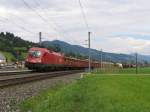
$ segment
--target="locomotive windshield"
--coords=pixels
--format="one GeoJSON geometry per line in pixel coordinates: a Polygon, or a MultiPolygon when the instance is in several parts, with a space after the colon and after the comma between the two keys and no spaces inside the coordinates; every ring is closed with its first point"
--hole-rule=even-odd
{"type": "Polygon", "coordinates": [[[39,51],[30,51],[29,54],[30,56],[35,57],[40,57],[41,56],[41,52],[39,51]]]}

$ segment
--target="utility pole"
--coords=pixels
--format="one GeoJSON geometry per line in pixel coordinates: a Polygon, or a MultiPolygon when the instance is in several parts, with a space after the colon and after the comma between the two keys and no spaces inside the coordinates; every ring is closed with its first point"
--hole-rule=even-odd
{"type": "Polygon", "coordinates": [[[39,43],[40,47],[42,43],[42,34],[43,33],[39,32],[39,43]]]}
{"type": "Polygon", "coordinates": [[[136,52],[135,56],[136,54],[136,75],[138,72],[138,54],[136,52]]]}
{"type": "Polygon", "coordinates": [[[102,57],[103,53],[102,55],[103,52],[101,48],[101,52],[100,63],[101,65],[100,66],[102,71],[102,64],[103,58],[102,60],[103,56],[102,57]]]}
{"type": "Polygon", "coordinates": [[[90,40],[91,32],[88,32],[88,41],[89,53],[89,72],[91,72],[91,47],[90,49],[91,45],[90,40]]]}

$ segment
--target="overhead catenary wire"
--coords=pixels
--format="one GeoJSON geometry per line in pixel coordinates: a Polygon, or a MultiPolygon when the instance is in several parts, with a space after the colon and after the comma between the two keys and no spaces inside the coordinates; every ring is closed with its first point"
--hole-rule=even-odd
{"type": "Polygon", "coordinates": [[[60,35],[62,35],[58,30],[50,25],[49,24],[48,20],[46,19],[39,13],[33,8],[28,4],[29,3],[24,0],[22,0],[22,1],[25,6],[33,11],[46,25],[48,25],[56,32],[60,35]]]}
{"type": "Polygon", "coordinates": [[[44,18],[35,10],[24,0],[22,0],[25,6],[32,10],[36,15],[38,15],[47,25],[47,21],[44,19],[46,18],[44,18]]]}
{"type": "Polygon", "coordinates": [[[85,25],[88,31],[90,30],[89,26],[85,13],[84,8],[81,2],[81,0],[78,0],[81,11],[81,15],[82,14],[85,25]]]}
{"type": "MultiPolygon", "coordinates": [[[[46,18],[44,18],[39,14],[37,14],[39,13],[35,11],[37,10],[35,10],[31,7],[30,6],[27,2],[23,1],[24,5],[29,8],[34,10],[31,11],[34,11],[36,14],[37,15],[42,19],[42,21],[46,22],[47,20],[44,19],[46,18]]],[[[29,24],[25,21],[24,20],[24,19],[20,17],[15,14],[11,13],[8,11],[7,12],[8,14],[16,18],[22,22],[22,23],[27,24],[29,24]]],[[[10,22],[14,24],[21,29],[27,31],[25,32],[34,33],[36,32],[32,32],[28,29],[21,25],[20,25],[17,23],[10,21],[10,22]]],[[[2,18],[4,19],[8,21],[10,20],[7,18],[2,18]]],[[[56,29],[52,29],[55,30],[57,33],[57,30],[56,29]]],[[[46,24],[47,24],[48,23],[46,23],[46,24]]]]}
{"type": "MultiPolygon", "coordinates": [[[[21,20],[19,21],[25,24],[28,24],[24,19],[16,14],[15,14],[11,12],[10,13],[8,9],[7,12],[9,15],[14,17],[18,19],[19,20],[21,20]]],[[[6,0],[2,0],[4,1],[6,0]]],[[[15,8],[15,7],[14,6],[14,8],[15,8]]]]}
{"type": "MultiPolygon", "coordinates": [[[[18,28],[26,32],[33,34],[34,32],[31,31],[23,26],[19,24],[18,25],[18,21],[17,23],[11,20],[9,19],[11,18],[5,17],[0,16],[0,22],[5,23],[5,22],[9,22],[14,25],[18,28]]],[[[12,16],[19,18],[18,19],[24,23],[26,22],[21,18],[12,13],[10,13],[7,9],[7,13],[12,16]]],[[[2,0],[4,1],[6,0],[2,0]]]]}
{"type": "MultiPolygon", "coordinates": [[[[46,16],[55,27],[63,36],[63,37],[68,39],[69,41],[70,39],[70,35],[65,33],[63,32],[65,32],[61,25],[60,25],[54,21],[51,17],[48,17],[46,16]]],[[[48,14],[47,11],[49,12],[50,11],[46,8],[43,8],[41,4],[43,4],[38,0],[33,0],[33,2],[34,2],[37,7],[38,5],[38,7],[42,12],[43,14],[47,15],[48,14]]],[[[75,43],[79,43],[73,38],[71,38],[71,41],[75,43]]],[[[56,39],[57,41],[57,38],[56,39]]]]}
{"type": "MultiPolygon", "coordinates": [[[[58,25],[53,19],[50,18],[50,17],[48,18],[50,21],[55,26],[55,29],[57,29],[57,31],[59,31],[60,34],[63,35],[63,37],[70,39],[69,37],[71,36],[64,34],[64,30],[61,25],[58,25]]],[[[36,4],[36,6],[38,6],[39,9],[41,9],[42,13],[46,14],[47,15],[47,12],[46,11],[47,11],[47,9],[45,10],[43,7],[41,7],[41,4],[39,0],[33,0],[33,1],[36,4]]],[[[74,41],[76,41],[74,40],[74,41]]],[[[76,42],[75,43],[76,43],[76,42]]]]}
{"type": "MultiPolygon", "coordinates": [[[[33,0],[37,7],[38,5],[39,9],[41,9],[42,12],[46,14],[47,14],[44,8],[42,7],[41,6],[41,5],[38,0],[33,0]]],[[[56,27],[58,27],[55,29],[59,29],[58,28],[62,30],[63,29],[59,27],[61,26],[59,25],[54,21],[50,18],[47,19],[50,19],[51,23],[56,27]]]]}
{"type": "Polygon", "coordinates": [[[86,29],[87,27],[88,35],[88,41],[89,55],[89,59],[88,57],[89,63],[89,72],[91,72],[91,37],[90,39],[91,35],[91,32],[89,31],[89,27],[86,17],[84,10],[84,6],[83,8],[82,4],[80,0],[78,0],[81,11],[81,13],[83,17],[83,19],[85,23],[86,29]]]}
{"type": "MultiPolygon", "coordinates": [[[[85,23],[85,28],[86,28],[88,32],[90,32],[91,28],[90,30],[89,26],[86,16],[84,8],[82,4],[81,0],[78,0],[78,3],[80,7],[82,18],[83,16],[84,25],[85,23]]],[[[87,39],[86,41],[88,41],[87,39]]],[[[90,33],[88,33],[88,34],[89,34],[90,33]]],[[[88,45],[88,44],[87,43],[87,45],[88,45]]]]}
{"type": "MultiPolygon", "coordinates": [[[[0,17],[0,21],[2,24],[5,23],[9,22],[13,25],[14,25],[21,30],[29,33],[34,34],[34,32],[32,32],[24,27],[19,25],[13,21],[10,21],[8,18],[4,17],[0,17]]],[[[6,32],[7,32],[7,31],[6,30],[6,32]]]]}
{"type": "Polygon", "coordinates": [[[32,34],[35,32],[32,32],[24,27],[20,25],[18,25],[18,24],[14,22],[9,20],[8,18],[4,17],[0,17],[1,18],[0,21],[3,22],[9,22],[14,25],[18,27],[20,29],[29,33],[33,33],[32,34]]]}
{"type": "MultiPolygon", "coordinates": [[[[31,25],[29,23],[22,18],[12,13],[8,12],[8,14],[14,17],[22,23],[26,25],[31,25]]],[[[28,32],[32,33],[36,33],[34,32],[33,32],[27,28],[26,28],[23,26],[19,24],[17,23],[19,22],[15,23],[16,24],[22,27],[24,27],[22,28],[28,30],[28,32]]],[[[7,19],[8,19],[8,18],[7,17],[7,19]]]]}
{"type": "MultiPolygon", "coordinates": [[[[60,28],[60,26],[58,24],[56,24],[56,22],[52,20],[51,18],[47,18],[50,19],[51,23],[54,25],[56,30],[59,31],[59,33],[61,33],[62,35],[64,35],[60,30],[62,30],[62,28],[60,28]],[[59,29],[59,30],[58,30],[59,29]]],[[[33,0],[37,6],[39,6],[39,7],[44,14],[47,14],[44,8],[41,7],[40,3],[37,0],[33,0]]]]}

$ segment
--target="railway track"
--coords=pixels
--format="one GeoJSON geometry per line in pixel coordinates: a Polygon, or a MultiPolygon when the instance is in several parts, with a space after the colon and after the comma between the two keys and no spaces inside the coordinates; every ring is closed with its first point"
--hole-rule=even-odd
{"type": "Polygon", "coordinates": [[[17,74],[13,75],[5,76],[0,76],[0,88],[3,88],[9,86],[20,84],[26,83],[34,81],[41,80],[49,78],[61,76],[66,75],[77,73],[80,73],[84,71],[82,70],[74,70],[70,71],[60,71],[54,72],[38,73],[33,73],[26,75],[28,74],[15,75],[17,74]]]}
{"type": "Polygon", "coordinates": [[[25,71],[1,71],[0,73],[0,77],[3,76],[18,75],[25,74],[30,74],[35,72],[28,70],[25,71]]]}

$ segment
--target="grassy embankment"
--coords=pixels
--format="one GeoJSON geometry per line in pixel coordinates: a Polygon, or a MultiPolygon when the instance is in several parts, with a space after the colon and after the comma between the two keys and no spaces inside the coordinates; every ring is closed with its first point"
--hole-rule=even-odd
{"type": "Polygon", "coordinates": [[[0,51],[0,53],[4,55],[8,60],[9,62],[14,59],[14,57],[11,53],[2,51],[0,51]]]}
{"type": "MultiPolygon", "coordinates": [[[[12,61],[16,60],[12,53],[10,52],[0,51],[1,55],[2,54],[7,58],[8,62],[12,62],[12,61]]],[[[23,48],[14,48],[14,50],[19,51],[23,50],[23,52],[21,52],[21,58],[24,60],[25,59],[27,55],[27,51],[24,51],[27,49],[23,48]]]]}
{"type": "MultiPolygon", "coordinates": [[[[127,73],[132,71],[132,69],[124,70],[119,74],[129,74],[127,75],[107,75],[103,74],[99,75],[100,74],[86,76],[69,85],[65,86],[57,86],[56,88],[44,91],[38,96],[30,98],[23,102],[20,107],[21,107],[22,112],[28,112],[26,111],[30,110],[33,112],[149,112],[150,110],[150,76],[148,75],[132,75],[131,73],[127,73]]],[[[144,69],[139,69],[142,74],[150,72],[150,68],[142,68],[144,69]]]]}

